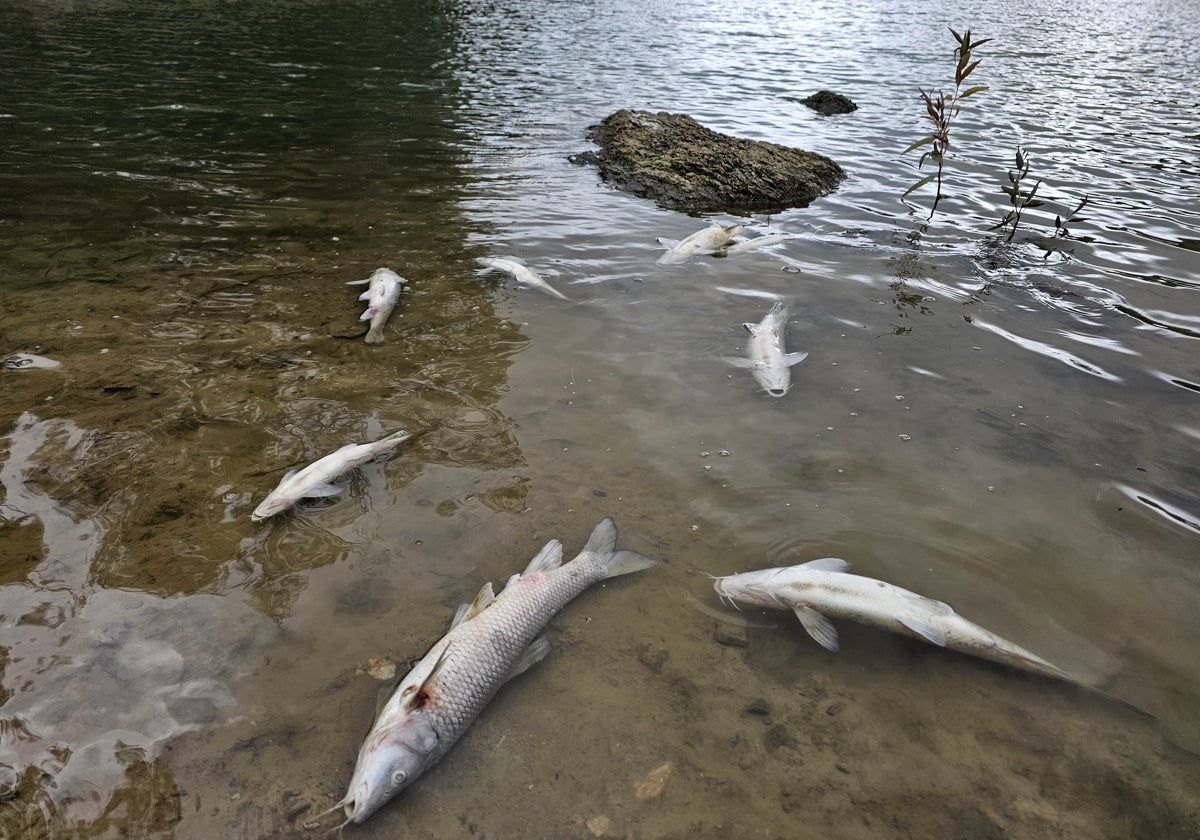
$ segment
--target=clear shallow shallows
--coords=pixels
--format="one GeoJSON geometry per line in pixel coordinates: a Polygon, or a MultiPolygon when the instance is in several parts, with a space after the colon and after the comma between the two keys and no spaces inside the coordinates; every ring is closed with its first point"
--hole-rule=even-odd
{"type": "Polygon", "coordinates": [[[600,517],[613,514],[628,546],[666,561],[657,570],[587,592],[555,622],[553,655],[506,690],[440,767],[356,832],[359,836],[790,836],[799,823],[826,837],[1183,837],[1200,831],[1198,552],[1200,548],[1200,273],[1194,70],[1200,60],[1200,24],[1180,6],[965,3],[948,21],[941,5],[767,3],[716,16],[706,4],[385,3],[78,3],[19,0],[0,10],[7,47],[0,80],[0,355],[36,354],[60,366],[0,368],[0,828],[12,837],[292,837],[341,794],[377,701],[381,659],[403,668],[439,635],[456,605],[520,569],[550,536],[575,551],[600,517]],[[801,238],[758,253],[658,267],[656,237],[679,238],[706,223],[609,190],[566,156],[587,148],[585,128],[619,106],[687,112],[717,130],[801,146],[838,159],[849,177],[834,195],[768,220],[801,238]],[[1147,711],[841,622],[842,653],[825,653],[786,615],[719,607],[706,576],[830,556],[934,598],[1147,711]],[[953,72],[947,23],[991,38],[975,78],[993,87],[969,101],[955,127],[946,200],[928,220],[929,191],[898,198],[920,173],[898,151],[925,131],[916,86],[943,87],[953,72]],[[391,459],[356,472],[343,497],[256,527],[247,515],[288,468],[399,427],[430,430],[391,459]],[[761,319],[769,295],[790,301],[789,349],[809,351],[786,398],[771,400],[722,358],[743,351],[742,322],[761,319]],[[1029,150],[1046,200],[1008,246],[986,232],[1004,214],[999,190],[1017,142],[1029,150]],[[412,281],[381,347],[361,343],[354,281],[386,264],[412,281]],[[475,257],[510,254],[536,267],[575,304],[475,274],[475,257]],[[857,113],[824,119],[794,101],[826,86],[853,97],[857,113]],[[1088,193],[1092,204],[1057,252],[1042,258],[1053,220],[1088,193]],[[667,762],[672,771],[660,796],[640,800],[634,786],[667,762]]]}

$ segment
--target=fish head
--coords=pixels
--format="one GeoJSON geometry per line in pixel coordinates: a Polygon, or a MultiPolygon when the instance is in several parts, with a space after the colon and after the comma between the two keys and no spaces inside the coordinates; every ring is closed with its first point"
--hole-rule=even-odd
{"type": "Polygon", "coordinates": [[[394,724],[372,733],[363,745],[345,798],[339,803],[349,821],[358,824],[363,822],[372,814],[411,783],[434,759],[438,744],[438,736],[426,715],[416,712],[406,714],[394,724]]]}
{"type": "Polygon", "coordinates": [[[250,519],[255,522],[260,522],[289,508],[295,501],[281,495],[272,492],[260,503],[252,513],[250,519]]]}
{"type": "Polygon", "coordinates": [[[774,608],[780,607],[780,602],[770,589],[764,585],[773,569],[769,569],[715,578],[713,587],[723,599],[748,603],[761,607],[774,608]]]}
{"type": "Polygon", "coordinates": [[[756,365],[752,370],[755,379],[767,394],[775,398],[784,397],[790,388],[790,371],[787,365],[780,365],[756,365]]]}

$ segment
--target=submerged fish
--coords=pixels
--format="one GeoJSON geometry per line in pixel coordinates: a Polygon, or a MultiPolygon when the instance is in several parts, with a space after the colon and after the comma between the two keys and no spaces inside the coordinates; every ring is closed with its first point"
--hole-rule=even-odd
{"type": "Polygon", "coordinates": [[[1077,680],[1057,666],[961,617],[948,605],[876,579],[850,574],[846,561],[834,558],[822,558],[798,566],[774,568],[717,578],[713,585],[722,597],[766,607],[793,610],[809,635],[828,650],[838,651],[837,631],[825,615],[847,619],[1030,672],[1078,684],[1077,680]]]}
{"type": "Polygon", "coordinates": [[[791,239],[799,238],[798,234],[776,232],[761,235],[750,239],[738,241],[724,249],[721,253],[728,255],[770,247],[774,246],[791,239]]]}
{"type": "Polygon", "coordinates": [[[498,270],[508,273],[520,282],[548,293],[563,300],[570,300],[566,296],[551,286],[534,270],[512,259],[486,257],[476,259],[476,262],[486,270],[498,270]]]}
{"type": "Polygon", "coordinates": [[[679,241],[659,240],[669,246],[667,251],[657,259],[657,264],[680,264],[697,255],[710,254],[720,250],[731,244],[734,236],[744,228],[740,223],[724,227],[714,225],[696,232],[679,241]]]}
{"type": "Polygon", "coordinates": [[[333,480],[354,468],[390,451],[401,443],[410,439],[412,435],[405,431],[399,431],[377,441],[361,444],[349,444],[301,469],[289,471],[275,488],[251,514],[252,521],[258,522],[291,508],[301,499],[313,497],[327,497],[339,494],[344,488],[331,484],[333,480]]]}
{"type": "Polygon", "coordinates": [[[749,369],[756,380],[770,396],[777,398],[784,396],[790,388],[790,367],[804,360],[808,352],[785,353],[783,337],[789,312],[782,302],[777,301],[764,318],[758,324],[746,323],[742,326],[752,335],[747,345],[747,358],[727,357],[726,361],[733,365],[749,369]]]}
{"type": "Polygon", "coordinates": [[[324,814],[342,808],[349,822],[360,823],[438,761],[460,737],[501,686],[545,657],[551,646],[540,632],[553,616],[589,586],[604,579],[649,568],[656,562],[632,551],[615,551],[617,532],[613,521],[607,517],[595,527],[582,551],[570,563],[562,564],[562,543],[551,539],[521,574],[511,576],[500,595],[494,596],[491,583],[485,584],[472,604],[460,606],[447,633],[415,664],[380,711],[359,752],[355,769],[346,795],[324,814]]]}
{"type": "Polygon", "coordinates": [[[349,281],[347,285],[369,284],[368,288],[357,300],[369,302],[366,311],[360,316],[360,320],[370,320],[370,327],[365,339],[366,343],[377,344],[383,341],[382,333],[383,327],[390,316],[398,301],[403,286],[407,281],[389,268],[378,268],[367,280],[349,281]]]}

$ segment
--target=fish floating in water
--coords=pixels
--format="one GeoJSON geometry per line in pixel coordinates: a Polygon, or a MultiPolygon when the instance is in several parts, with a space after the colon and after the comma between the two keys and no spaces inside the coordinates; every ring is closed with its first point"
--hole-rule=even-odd
{"type": "Polygon", "coordinates": [[[717,253],[718,256],[736,254],[775,246],[792,239],[801,238],[797,234],[777,232],[764,234],[750,239],[737,241],[717,253]]]}
{"type": "Polygon", "coordinates": [[[1061,668],[961,617],[948,605],[879,580],[848,573],[849,564],[840,558],[822,558],[797,566],[773,568],[716,578],[713,586],[722,597],[763,607],[793,610],[808,634],[829,651],[838,651],[837,631],[825,615],[847,619],[1040,675],[1080,684],[1075,678],[1061,668]]]}
{"type": "Polygon", "coordinates": [[[445,755],[501,686],[545,657],[551,648],[541,629],[568,603],[595,582],[649,568],[657,562],[639,554],[615,549],[617,529],[608,517],[596,525],[582,551],[570,562],[562,565],[562,544],[556,539],[546,544],[521,574],[513,575],[497,597],[490,582],[483,587],[472,604],[462,604],[453,619],[449,631],[415,664],[380,711],[359,752],[347,794],[323,815],[342,807],[348,822],[361,823],[445,755]]]}
{"type": "Polygon", "coordinates": [[[364,280],[348,281],[347,285],[369,284],[368,288],[357,300],[369,302],[366,311],[360,316],[360,320],[370,320],[370,327],[364,341],[369,344],[377,344],[383,341],[382,330],[397,303],[403,286],[407,281],[391,269],[384,267],[374,271],[370,277],[364,280]]]}
{"type": "Polygon", "coordinates": [[[802,361],[808,356],[807,352],[785,353],[783,337],[788,315],[787,307],[778,300],[759,324],[745,323],[744,327],[751,335],[747,348],[747,358],[727,357],[726,361],[736,366],[748,368],[756,380],[769,395],[776,398],[784,396],[791,387],[790,367],[802,361]]]}
{"type": "Polygon", "coordinates": [[[560,299],[569,301],[569,298],[554,288],[535,271],[519,262],[506,258],[485,257],[476,259],[477,264],[483,267],[485,271],[498,270],[508,273],[520,282],[543,291],[560,299]]]}
{"type": "Polygon", "coordinates": [[[251,515],[252,521],[259,522],[289,509],[304,498],[336,496],[345,489],[331,483],[334,479],[367,462],[388,452],[412,437],[408,431],[399,431],[377,441],[361,444],[349,444],[299,470],[290,470],[251,515]]]}
{"type": "Polygon", "coordinates": [[[694,233],[679,241],[659,239],[661,243],[668,246],[668,250],[655,261],[659,264],[682,264],[694,256],[715,253],[734,243],[733,237],[745,227],[740,224],[723,227],[715,224],[694,233]]]}

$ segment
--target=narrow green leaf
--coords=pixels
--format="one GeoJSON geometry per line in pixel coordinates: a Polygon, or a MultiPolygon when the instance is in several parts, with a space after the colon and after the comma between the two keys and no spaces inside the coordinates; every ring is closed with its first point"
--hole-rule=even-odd
{"type": "Polygon", "coordinates": [[[1038,207],[1043,206],[1044,202],[1039,200],[1034,200],[1036,201],[1031,201],[1027,202],[1025,206],[1029,208],[1034,208],[1038,207]]]}
{"type": "Polygon", "coordinates": [[[969,97],[979,92],[990,89],[988,85],[976,85],[959,94],[957,100],[969,97]]]}
{"type": "Polygon", "coordinates": [[[901,154],[906,154],[920,147],[929,143],[934,143],[935,138],[931,135],[913,143],[904,149],[901,154]]]}
{"type": "Polygon", "coordinates": [[[902,194],[902,198],[930,182],[936,177],[936,173],[931,173],[918,181],[911,186],[902,194]]]}
{"type": "Polygon", "coordinates": [[[956,79],[960,82],[968,77],[975,69],[981,63],[982,59],[978,59],[969,65],[965,71],[956,79]]]}

